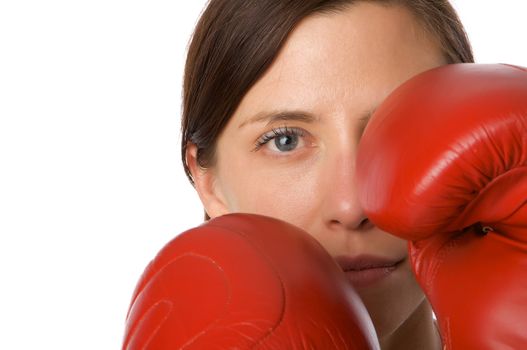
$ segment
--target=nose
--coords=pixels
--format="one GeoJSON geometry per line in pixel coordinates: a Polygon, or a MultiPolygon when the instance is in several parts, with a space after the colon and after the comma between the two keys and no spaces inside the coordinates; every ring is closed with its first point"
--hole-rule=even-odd
{"type": "Polygon", "coordinates": [[[356,154],[355,149],[349,148],[328,159],[328,164],[326,164],[326,174],[324,184],[322,206],[322,212],[324,223],[327,227],[334,231],[342,230],[351,231],[364,231],[374,226],[366,216],[358,200],[358,195],[355,172],[355,162],[356,154]]]}

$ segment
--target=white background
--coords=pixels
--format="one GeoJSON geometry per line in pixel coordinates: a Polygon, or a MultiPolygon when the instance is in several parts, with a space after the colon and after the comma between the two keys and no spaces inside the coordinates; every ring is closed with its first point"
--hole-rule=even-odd
{"type": "MultiPolygon", "coordinates": [[[[125,315],[134,286],[144,267],[162,245],[178,233],[201,223],[202,211],[198,199],[185,177],[180,163],[179,144],[180,89],[186,46],[194,25],[204,4],[203,0],[144,1],[94,0],[89,1],[55,0],[42,1],[12,0],[0,2],[0,349],[118,349],[121,343],[125,315]]],[[[506,62],[527,66],[525,0],[458,0],[454,2],[470,36],[478,62],[506,62]]]]}

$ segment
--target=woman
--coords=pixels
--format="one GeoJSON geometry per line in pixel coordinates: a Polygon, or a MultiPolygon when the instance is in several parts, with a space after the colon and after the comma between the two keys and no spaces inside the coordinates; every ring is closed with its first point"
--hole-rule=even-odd
{"type": "Polygon", "coordinates": [[[374,324],[382,349],[441,349],[441,341],[434,323],[431,308],[414,278],[407,257],[406,242],[376,228],[365,216],[358,203],[354,174],[355,151],[362,132],[371,114],[393,89],[420,72],[448,63],[473,61],[470,45],[456,14],[446,0],[359,1],[334,1],[212,0],[199,21],[189,49],[185,74],[184,91],[182,154],[187,174],[198,192],[208,217],[215,217],[232,212],[247,212],[273,216],[297,225],[315,237],[340,264],[363,264],[364,270],[346,273],[365,304],[374,324]]]}

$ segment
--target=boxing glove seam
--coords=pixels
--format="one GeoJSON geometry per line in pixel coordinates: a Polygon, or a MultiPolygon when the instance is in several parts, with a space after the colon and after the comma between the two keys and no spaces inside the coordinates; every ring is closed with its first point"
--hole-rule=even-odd
{"type": "Polygon", "coordinates": [[[255,244],[248,234],[238,229],[230,228],[228,229],[221,225],[217,224],[213,222],[208,222],[209,227],[215,227],[227,232],[228,233],[234,233],[246,239],[246,243],[247,242],[263,257],[264,257],[268,264],[272,269],[275,275],[278,279],[280,283],[280,287],[282,294],[282,307],[277,322],[273,327],[268,330],[266,334],[260,337],[257,341],[257,343],[250,348],[255,349],[263,344],[262,343],[272,336],[272,335],[283,323],[285,312],[287,300],[286,295],[286,291],[284,287],[284,282],[282,276],[278,272],[272,261],[267,254],[263,253],[260,247],[255,244]]]}
{"type": "Polygon", "coordinates": [[[499,64],[502,65],[514,68],[527,73],[527,69],[522,67],[511,64],[501,63],[499,64]]]}
{"type": "Polygon", "coordinates": [[[173,308],[173,303],[164,299],[158,301],[149,307],[147,311],[143,313],[140,319],[135,322],[133,329],[129,333],[130,335],[124,345],[124,349],[129,349],[130,344],[134,344],[134,339],[137,334],[137,330],[141,329],[141,325],[145,322],[145,319],[158,309],[158,305],[165,304],[163,305],[168,305],[169,308],[168,313],[166,310],[163,320],[160,321],[152,332],[151,331],[147,340],[144,344],[144,348],[147,348],[154,337],[167,319],[171,309],[173,308]]]}

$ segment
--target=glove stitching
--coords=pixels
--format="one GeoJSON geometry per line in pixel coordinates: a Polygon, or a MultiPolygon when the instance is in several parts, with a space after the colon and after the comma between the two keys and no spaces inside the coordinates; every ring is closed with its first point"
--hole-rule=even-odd
{"type": "Polygon", "coordinates": [[[256,349],[263,344],[263,342],[272,336],[275,330],[282,325],[284,319],[285,309],[285,305],[287,301],[283,280],[269,257],[260,250],[258,246],[256,246],[252,240],[248,239],[249,236],[244,232],[236,229],[230,228],[227,230],[224,226],[209,222],[208,226],[219,228],[228,232],[237,234],[245,238],[248,243],[262,256],[265,258],[269,265],[272,269],[280,282],[280,286],[282,290],[283,300],[283,306],[277,323],[270,329],[266,335],[257,340],[257,343],[252,346],[251,349],[256,349]]]}

